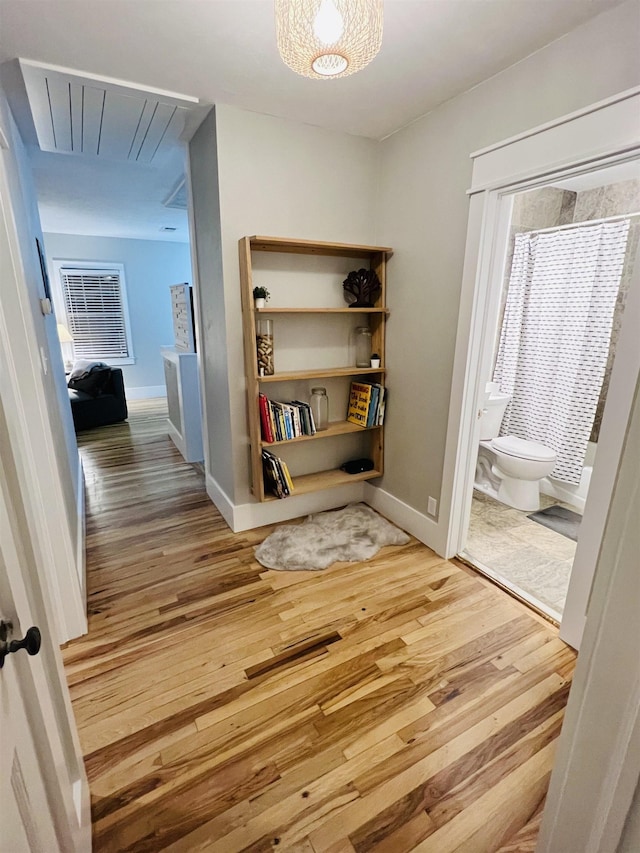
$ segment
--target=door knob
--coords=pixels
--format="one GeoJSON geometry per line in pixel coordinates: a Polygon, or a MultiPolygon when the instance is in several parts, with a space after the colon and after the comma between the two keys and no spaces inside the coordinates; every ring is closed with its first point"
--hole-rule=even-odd
{"type": "Polygon", "coordinates": [[[5,657],[22,649],[26,650],[28,654],[32,656],[39,653],[41,646],[41,634],[38,628],[34,626],[27,630],[23,639],[19,640],[10,640],[13,628],[12,622],[0,621],[0,668],[3,667],[5,657]]]}

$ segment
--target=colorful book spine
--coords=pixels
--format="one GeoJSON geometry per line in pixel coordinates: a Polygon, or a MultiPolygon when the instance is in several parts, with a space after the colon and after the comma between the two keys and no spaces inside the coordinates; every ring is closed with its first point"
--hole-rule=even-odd
{"type": "Polygon", "coordinates": [[[380,392],[380,386],[373,383],[371,398],[367,415],[367,427],[371,427],[375,425],[378,408],[378,404],[380,392]]]}
{"type": "Polygon", "coordinates": [[[286,439],[288,440],[295,437],[293,428],[292,423],[292,416],[291,412],[290,407],[283,403],[282,410],[285,426],[286,439]]]}
{"type": "Polygon", "coordinates": [[[287,436],[282,404],[272,400],[271,405],[272,405],[276,422],[277,440],[280,441],[286,440],[287,436]]]}
{"type": "Polygon", "coordinates": [[[275,457],[267,451],[263,449],[262,454],[264,482],[265,490],[279,498],[286,497],[275,457]]]}
{"type": "Polygon", "coordinates": [[[304,435],[304,432],[301,420],[300,413],[300,409],[295,403],[291,403],[290,407],[292,415],[294,432],[294,436],[297,437],[304,435]]]}
{"type": "Polygon", "coordinates": [[[269,443],[285,441],[307,435],[314,435],[316,431],[311,408],[309,404],[295,399],[289,403],[270,400],[263,394],[259,394],[259,402],[261,429],[263,440],[269,443]]]}
{"type": "Polygon", "coordinates": [[[386,402],[386,390],[384,386],[381,386],[380,391],[380,395],[376,417],[375,425],[382,426],[384,422],[384,417],[386,402]]]}
{"type": "Polygon", "coordinates": [[[279,461],[281,465],[284,477],[286,484],[286,488],[289,495],[294,492],[294,485],[287,465],[285,461],[280,459],[279,461]]]}
{"type": "Polygon", "coordinates": [[[301,417],[303,425],[303,435],[314,435],[316,432],[315,424],[313,418],[313,414],[310,405],[305,402],[294,399],[293,404],[298,407],[301,417]]]}
{"type": "Polygon", "coordinates": [[[279,498],[283,498],[292,494],[294,490],[294,485],[286,462],[263,448],[262,453],[264,480],[265,490],[279,498]]]}
{"type": "Polygon", "coordinates": [[[267,399],[267,405],[269,418],[271,426],[271,431],[275,442],[277,440],[276,435],[276,426],[275,417],[271,401],[267,399]]]}

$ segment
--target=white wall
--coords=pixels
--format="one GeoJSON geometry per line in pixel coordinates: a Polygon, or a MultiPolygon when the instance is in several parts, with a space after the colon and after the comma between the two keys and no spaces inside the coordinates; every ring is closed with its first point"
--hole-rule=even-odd
{"type": "MultiPolygon", "coordinates": [[[[387,245],[395,249],[389,264],[387,347],[388,384],[391,392],[385,431],[385,476],[380,484],[387,497],[414,515],[415,531],[433,531],[433,543],[442,543],[447,518],[425,524],[428,496],[440,497],[468,211],[467,189],[471,178],[471,152],[636,85],[640,78],[637,56],[637,0],[628,0],[465,94],[450,101],[381,143],[219,105],[191,144],[193,190],[202,194],[208,181],[216,202],[204,223],[196,207],[197,229],[204,235],[210,226],[212,245],[197,251],[210,253],[200,270],[202,290],[217,288],[204,321],[226,352],[204,369],[208,395],[219,394],[219,403],[206,419],[217,425],[208,445],[231,449],[232,479],[228,459],[219,461],[220,478],[210,469],[234,505],[250,504],[248,439],[246,422],[237,240],[244,235],[259,234],[387,245]]],[[[271,520],[262,506],[256,518],[271,520]]]]}
{"type": "Polygon", "coordinates": [[[135,364],[122,366],[127,391],[134,389],[152,389],[164,385],[164,369],[159,347],[172,345],[174,341],[169,285],[192,281],[189,245],[184,243],[47,233],[44,238],[51,279],[55,276],[52,262],[58,260],[114,262],[124,265],[135,364]]]}
{"type": "MultiPolygon", "coordinates": [[[[251,501],[240,294],[238,251],[238,239],[253,234],[372,244],[374,235],[377,159],[377,144],[373,141],[225,106],[217,106],[215,111],[222,268],[224,288],[210,304],[208,313],[224,314],[228,386],[229,417],[233,482],[227,494],[236,506],[251,501]]],[[[219,261],[210,257],[207,269],[199,265],[200,293],[210,292],[221,272],[212,270],[219,261]]],[[[205,365],[207,395],[212,382],[225,382],[205,365]]],[[[197,157],[193,141],[190,150],[193,179],[197,157]]],[[[261,506],[257,517],[267,521],[266,508],[261,506]]],[[[197,180],[193,182],[194,202],[199,191],[197,180]]],[[[214,145],[214,131],[209,127],[210,145],[214,145]]],[[[196,251],[201,252],[201,240],[198,233],[196,251]]],[[[203,227],[196,207],[198,230],[203,227]]],[[[216,234],[211,213],[212,235],[216,234]]],[[[207,155],[199,150],[199,159],[207,155]]],[[[203,136],[204,127],[195,137],[203,136]]],[[[210,435],[210,445],[217,440],[210,435]]],[[[212,467],[211,475],[219,481],[212,467]]]]}
{"type": "Polygon", "coordinates": [[[387,414],[383,489],[425,515],[428,496],[440,497],[454,351],[468,213],[467,189],[471,181],[471,152],[568,113],[640,83],[638,55],[638,2],[632,0],[598,17],[469,92],[446,103],[381,144],[378,242],[395,247],[389,271],[388,303],[391,309],[387,341],[388,384],[392,392],[387,414]]]}
{"type": "Polygon", "coordinates": [[[216,128],[216,111],[212,109],[189,144],[190,191],[192,211],[191,234],[196,270],[196,299],[198,306],[198,341],[202,378],[201,385],[204,420],[203,439],[207,481],[215,484],[217,505],[222,509],[222,503],[233,503],[234,491],[230,387],[222,259],[216,128]]]}
{"type": "MultiPolygon", "coordinates": [[[[369,244],[373,242],[375,220],[376,144],[369,140],[228,107],[217,107],[217,125],[225,303],[231,403],[231,420],[234,437],[247,435],[238,253],[238,238],[254,234],[369,244]]],[[[233,456],[236,504],[249,500],[249,467],[245,440],[235,440],[233,456]]]]}
{"type": "Polygon", "coordinates": [[[43,380],[49,421],[63,493],[71,540],[75,542],[78,536],[78,496],[79,460],[60,349],[53,315],[45,316],[41,313],[39,301],[45,295],[35,243],[36,237],[44,245],[33,182],[27,154],[3,93],[0,88],[0,109],[2,128],[7,135],[13,157],[11,164],[15,187],[14,200],[20,199],[20,206],[13,209],[17,220],[17,230],[29,288],[28,298],[37,337],[37,345],[48,361],[49,369],[43,380]]]}

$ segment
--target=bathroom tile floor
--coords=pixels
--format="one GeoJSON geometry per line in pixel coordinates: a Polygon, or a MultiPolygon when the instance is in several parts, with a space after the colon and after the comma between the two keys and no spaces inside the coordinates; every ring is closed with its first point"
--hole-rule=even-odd
{"type": "MultiPolygon", "coordinates": [[[[463,555],[489,569],[498,577],[530,599],[549,615],[558,620],[562,614],[576,547],[575,542],[527,518],[528,512],[514,509],[474,489],[469,531],[463,555]]],[[[541,495],[541,508],[557,505],[575,509],[552,497],[541,495]]]]}

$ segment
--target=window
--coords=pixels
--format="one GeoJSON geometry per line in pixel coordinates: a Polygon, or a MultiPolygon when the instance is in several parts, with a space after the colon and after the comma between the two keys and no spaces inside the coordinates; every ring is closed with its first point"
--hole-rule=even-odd
{"type": "Polygon", "coordinates": [[[75,358],[102,360],[111,364],[133,363],[133,359],[123,266],[116,263],[107,267],[74,266],[63,262],[58,265],[63,304],[69,330],[72,336],[75,358]]]}

